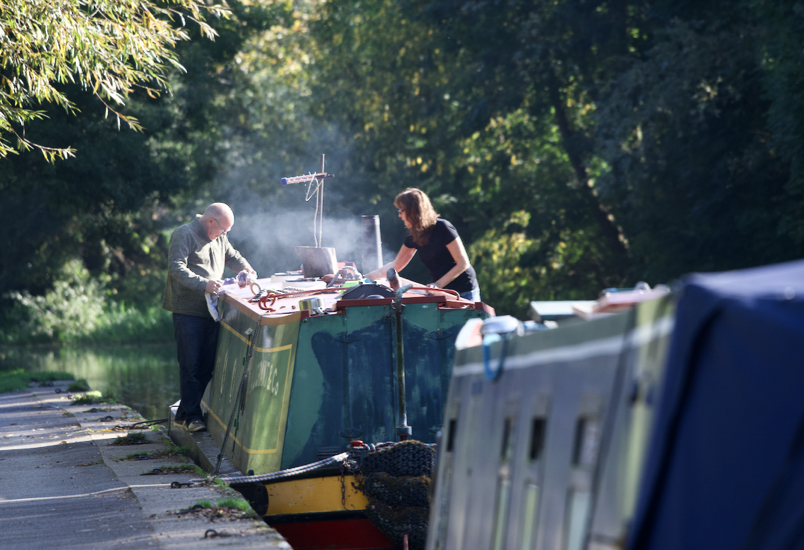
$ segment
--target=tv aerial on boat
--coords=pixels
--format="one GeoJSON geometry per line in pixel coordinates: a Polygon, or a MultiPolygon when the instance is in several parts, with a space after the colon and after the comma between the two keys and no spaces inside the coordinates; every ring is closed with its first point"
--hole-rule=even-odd
{"type": "Polygon", "coordinates": [[[325,156],[323,153],[320,158],[320,168],[319,172],[298,176],[281,178],[282,185],[288,185],[302,183],[308,183],[306,201],[311,200],[315,195],[316,199],[316,208],[314,222],[314,231],[315,246],[320,247],[322,243],[323,231],[323,209],[324,181],[325,179],[334,177],[334,174],[329,174],[325,172],[325,156]]]}

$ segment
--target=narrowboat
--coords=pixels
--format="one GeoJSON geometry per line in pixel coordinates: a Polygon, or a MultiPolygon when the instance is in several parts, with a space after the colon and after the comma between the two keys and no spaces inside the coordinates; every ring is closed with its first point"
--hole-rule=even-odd
{"type": "Polygon", "coordinates": [[[415,442],[430,451],[441,428],[457,335],[467,321],[494,316],[493,308],[464,300],[455,293],[405,285],[398,289],[361,279],[353,264],[336,264],[337,278],[311,277],[312,268],[301,273],[276,274],[239,289],[234,286],[218,297],[216,308],[221,324],[214,376],[202,400],[209,434],[243,476],[224,480],[242,493],[269,525],[277,529],[295,550],[392,548],[397,544],[369,518],[374,508],[360,485],[364,478],[346,466],[346,449],[354,452],[402,442],[415,442]]]}
{"type": "Polygon", "coordinates": [[[770,550],[803,546],[801,491],[804,487],[804,352],[804,261],[731,272],[687,275],[670,289],[606,292],[598,301],[532,304],[532,321],[499,318],[469,321],[458,337],[439,450],[426,544],[427,550],[616,550],[705,550],[718,549],[770,550]]]}

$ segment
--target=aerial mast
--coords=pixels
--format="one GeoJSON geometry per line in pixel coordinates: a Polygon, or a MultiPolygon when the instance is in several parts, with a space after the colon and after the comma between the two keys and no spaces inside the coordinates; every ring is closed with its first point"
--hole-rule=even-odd
{"type": "Polygon", "coordinates": [[[334,177],[334,174],[327,174],[325,171],[325,155],[322,154],[320,160],[320,171],[317,173],[280,179],[283,185],[287,185],[301,183],[309,183],[306,201],[309,201],[314,194],[316,197],[316,207],[313,228],[315,247],[321,247],[323,240],[323,209],[324,179],[334,177]]]}
{"type": "Polygon", "coordinates": [[[307,195],[305,200],[309,201],[315,194],[316,202],[316,207],[313,226],[314,247],[297,246],[295,250],[303,259],[303,268],[307,277],[318,277],[337,272],[337,263],[335,257],[335,249],[322,247],[323,241],[323,210],[324,180],[335,176],[325,172],[325,155],[322,154],[320,160],[320,171],[316,173],[280,179],[283,185],[302,183],[308,183],[307,195]]]}

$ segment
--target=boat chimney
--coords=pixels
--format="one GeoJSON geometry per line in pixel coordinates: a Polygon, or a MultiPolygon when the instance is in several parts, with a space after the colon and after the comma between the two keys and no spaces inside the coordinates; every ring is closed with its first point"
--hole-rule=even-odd
{"type": "Polygon", "coordinates": [[[362,273],[368,273],[378,268],[382,265],[382,261],[381,242],[379,224],[379,216],[375,215],[364,215],[362,218],[362,227],[363,231],[362,236],[362,273]]]}

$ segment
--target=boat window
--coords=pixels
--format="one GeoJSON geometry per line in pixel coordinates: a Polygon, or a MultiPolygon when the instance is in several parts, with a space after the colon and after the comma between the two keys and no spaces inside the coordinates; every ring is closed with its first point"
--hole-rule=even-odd
{"type": "Polygon", "coordinates": [[[582,550],[587,529],[592,499],[592,474],[597,457],[599,444],[600,428],[599,415],[590,411],[581,414],[577,419],[574,436],[574,445],[572,453],[572,469],[566,504],[566,512],[564,546],[565,550],[582,550]]]}
{"type": "Polygon", "coordinates": [[[455,435],[457,424],[457,419],[453,418],[449,420],[448,427],[446,447],[446,452],[453,452],[455,440],[455,435]]]}
{"type": "Polygon", "coordinates": [[[597,453],[599,432],[598,419],[594,417],[579,417],[576,423],[572,464],[575,466],[588,467],[592,467],[595,461],[597,453]]]}
{"type": "Polygon", "coordinates": [[[513,425],[513,419],[509,417],[506,417],[504,422],[503,433],[502,445],[501,452],[501,460],[506,461],[510,459],[511,440],[512,431],[513,425]]]}
{"type": "Polygon", "coordinates": [[[508,410],[509,415],[505,416],[502,434],[502,441],[500,453],[500,465],[498,475],[493,542],[492,546],[493,550],[502,550],[505,546],[506,534],[508,530],[509,510],[511,494],[511,467],[510,462],[513,456],[513,450],[515,446],[515,424],[514,417],[516,409],[516,403],[509,403],[508,410]]]}
{"type": "Polygon", "coordinates": [[[519,524],[520,532],[518,546],[521,550],[533,550],[535,542],[538,522],[538,515],[541,471],[542,467],[538,462],[541,458],[544,450],[547,424],[546,407],[537,410],[535,416],[531,417],[527,458],[531,465],[529,469],[531,477],[525,484],[521,496],[521,518],[519,524]]]}
{"type": "Polygon", "coordinates": [[[539,459],[541,455],[544,443],[545,430],[546,424],[546,419],[541,417],[536,417],[532,419],[529,447],[529,458],[531,461],[535,461],[539,459]]]}

